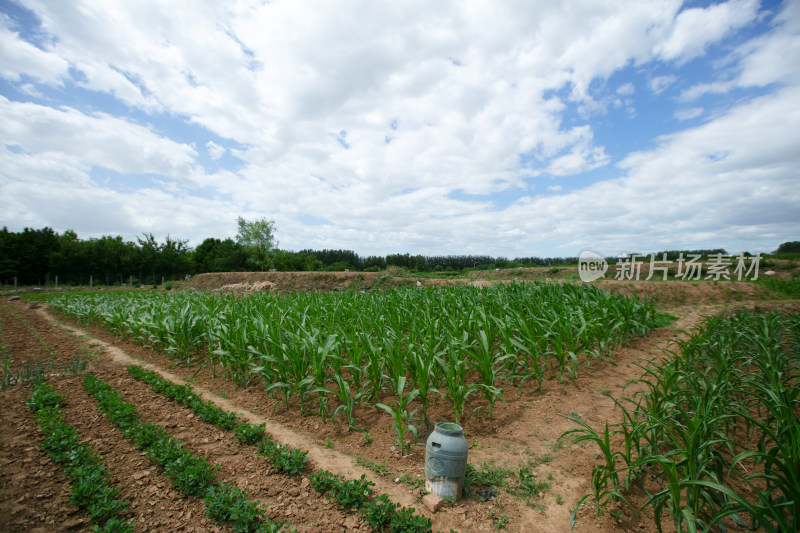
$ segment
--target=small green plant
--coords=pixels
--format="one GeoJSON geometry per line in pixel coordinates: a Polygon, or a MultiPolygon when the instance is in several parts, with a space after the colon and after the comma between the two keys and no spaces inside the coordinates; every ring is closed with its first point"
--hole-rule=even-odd
{"type": "Polygon", "coordinates": [[[419,391],[415,389],[405,396],[406,376],[399,376],[395,384],[396,398],[393,408],[381,403],[377,403],[376,407],[380,408],[389,413],[393,420],[392,426],[396,433],[401,456],[406,455],[406,449],[411,447],[411,443],[405,440],[405,434],[410,431],[413,436],[415,445],[417,441],[417,428],[410,422],[417,409],[410,412],[406,409],[414,400],[419,395],[419,391]]]}
{"type": "Polygon", "coordinates": [[[285,445],[278,444],[271,435],[265,435],[258,445],[260,454],[268,458],[273,466],[284,472],[294,475],[299,475],[303,473],[308,462],[307,452],[285,445]]]}
{"type": "Polygon", "coordinates": [[[257,424],[249,424],[243,423],[236,426],[234,430],[235,436],[239,441],[245,444],[255,444],[261,441],[265,434],[265,423],[257,424]]]}
{"type": "Polygon", "coordinates": [[[284,524],[275,524],[265,518],[258,502],[252,503],[247,501],[245,492],[234,487],[220,484],[216,479],[215,473],[218,467],[207,462],[204,457],[194,455],[184,447],[182,442],[169,436],[162,428],[153,424],[141,422],[134,406],[122,399],[122,395],[111,386],[91,374],[86,374],[83,384],[85,389],[96,398],[98,404],[108,419],[120,426],[125,434],[143,450],[146,456],[164,468],[164,472],[170,479],[175,487],[188,495],[205,498],[210,506],[207,511],[209,515],[220,521],[232,521],[236,531],[280,531],[284,524]]]}
{"type": "Polygon", "coordinates": [[[373,439],[371,435],[367,430],[362,438],[362,442],[364,445],[368,445],[372,443],[373,439]]]}
{"type": "Polygon", "coordinates": [[[396,510],[401,505],[392,502],[385,494],[381,494],[368,503],[364,510],[365,519],[372,527],[374,531],[385,531],[391,522],[395,514],[396,510]]]}
{"type": "Polygon", "coordinates": [[[363,473],[359,480],[348,480],[341,483],[335,490],[335,501],[346,509],[357,508],[361,507],[368,497],[373,493],[371,488],[375,484],[365,479],[363,473]]]}
{"type": "Polygon", "coordinates": [[[430,532],[432,527],[432,523],[430,519],[424,516],[414,515],[414,508],[401,507],[395,511],[389,525],[389,531],[392,533],[421,533],[430,532]]]}
{"type": "Polygon", "coordinates": [[[504,511],[500,510],[489,510],[488,515],[492,520],[494,524],[495,530],[506,530],[513,521],[514,520],[508,517],[504,511]]]}
{"type": "Polygon", "coordinates": [[[506,480],[511,473],[511,471],[507,469],[497,467],[492,463],[482,462],[477,470],[471,463],[468,463],[465,476],[465,488],[483,487],[500,488],[506,484],[506,480]]]}
{"type": "MultiPolygon", "coordinates": [[[[269,520],[266,514],[266,507],[257,501],[253,502],[248,500],[247,493],[231,483],[212,485],[206,492],[204,498],[207,509],[207,515],[219,522],[231,522],[235,532],[261,532],[269,520]]],[[[277,524],[270,524],[268,531],[278,531],[286,524],[282,522],[277,524]]]]}
{"type": "Polygon", "coordinates": [[[337,385],[336,389],[332,389],[325,387],[319,387],[311,389],[309,393],[317,392],[323,394],[328,394],[332,395],[339,401],[339,405],[335,409],[332,414],[332,421],[335,421],[336,415],[341,412],[345,414],[348,425],[348,431],[353,430],[362,431],[357,426],[357,421],[355,418],[355,409],[363,397],[367,396],[366,391],[361,391],[353,395],[347,382],[342,376],[340,372],[334,375],[334,380],[337,385]]]}
{"type": "Polygon", "coordinates": [[[355,460],[357,465],[367,468],[375,473],[380,475],[385,476],[391,473],[390,468],[383,462],[376,462],[366,459],[364,459],[360,456],[356,456],[355,460]]]}
{"type": "Polygon", "coordinates": [[[548,490],[551,486],[549,482],[545,481],[539,480],[533,470],[534,461],[528,460],[522,462],[516,470],[516,486],[512,488],[511,492],[520,497],[530,506],[535,507],[535,498],[538,498],[540,494],[548,490]]]}
{"type": "Polygon", "coordinates": [[[338,486],[344,481],[343,476],[334,474],[324,469],[320,469],[312,474],[308,479],[312,487],[321,494],[324,494],[338,486]]]}
{"type": "Polygon", "coordinates": [[[327,438],[325,441],[324,445],[326,449],[332,449],[334,448],[334,444],[332,439],[331,438],[327,438]]]}
{"type": "Polygon", "coordinates": [[[409,486],[412,490],[417,491],[424,489],[425,483],[423,479],[419,478],[413,478],[408,472],[404,472],[397,480],[399,482],[409,486]]]}

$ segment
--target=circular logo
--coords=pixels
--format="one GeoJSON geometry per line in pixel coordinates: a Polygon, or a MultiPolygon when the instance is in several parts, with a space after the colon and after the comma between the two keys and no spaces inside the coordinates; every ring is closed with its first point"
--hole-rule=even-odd
{"type": "Polygon", "coordinates": [[[579,256],[579,276],[581,280],[588,283],[603,277],[605,273],[608,269],[608,265],[602,254],[598,251],[590,249],[584,249],[579,256]]]}

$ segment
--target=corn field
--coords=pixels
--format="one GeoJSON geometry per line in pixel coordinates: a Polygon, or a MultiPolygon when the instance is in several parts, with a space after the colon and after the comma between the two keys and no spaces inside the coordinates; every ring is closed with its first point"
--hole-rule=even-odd
{"type": "MultiPolygon", "coordinates": [[[[296,398],[302,410],[329,419],[343,414],[351,428],[357,428],[356,409],[381,403],[403,411],[395,418],[400,426],[412,403],[426,421],[429,402],[438,396],[450,404],[456,422],[481,409],[491,418],[497,401],[504,401],[506,391],[529,382],[540,389],[545,378],[572,379],[595,360],[609,357],[613,349],[637,335],[646,335],[655,322],[655,312],[651,303],[613,295],[591,286],[511,283],[484,288],[456,287],[429,289],[401,289],[382,292],[303,293],[280,297],[263,293],[244,298],[202,293],[113,293],[61,296],[50,301],[51,307],[82,322],[106,327],[113,333],[165,352],[177,364],[206,369],[243,387],[260,382],[268,394],[287,406],[296,398]]],[[[394,428],[404,434],[407,427],[394,428]]]]}
{"type": "Polygon", "coordinates": [[[671,517],[678,532],[722,530],[734,524],[742,528],[772,532],[797,531],[800,526],[800,320],[800,315],[758,315],[747,311],[731,317],[708,317],[687,340],[681,341],[662,360],[648,364],[642,383],[645,388],[631,398],[614,399],[624,420],[598,431],[576,418],[570,417],[579,427],[566,433],[579,442],[595,443],[605,462],[595,467],[592,478],[595,491],[578,501],[572,521],[583,501],[593,501],[599,514],[610,502],[625,501],[633,483],[644,489],[649,498],[643,508],[652,506],[659,531],[664,513],[671,517]]]}

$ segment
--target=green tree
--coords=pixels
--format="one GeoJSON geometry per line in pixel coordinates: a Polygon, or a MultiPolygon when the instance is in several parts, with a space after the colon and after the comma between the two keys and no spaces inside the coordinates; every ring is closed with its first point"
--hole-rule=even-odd
{"type": "Polygon", "coordinates": [[[173,278],[187,274],[191,270],[191,265],[189,251],[186,240],[174,240],[168,234],[160,248],[160,263],[163,275],[173,278]]]}
{"type": "Polygon", "coordinates": [[[144,279],[143,274],[150,274],[150,279],[153,284],[157,283],[156,278],[156,272],[160,270],[159,260],[160,256],[160,246],[151,232],[140,237],[137,237],[140,251],[139,256],[139,277],[140,283],[144,283],[144,279]]]}
{"type": "Polygon", "coordinates": [[[246,254],[242,246],[229,238],[224,240],[213,238],[207,238],[194,251],[193,256],[196,272],[236,272],[246,270],[246,254]]]}
{"type": "Polygon", "coordinates": [[[781,244],[778,248],[775,253],[779,254],[782,253],[800,253],[800,241],[791,241],[789,242],[785,242],[781,244]]]}
{"type": "Polygon", "coordinates": [[[55,274],[59,275],[62,283],[73,282],[81,282],[83,273],[89,271],[86,267],[87,255],[87,248],[77,235],[73,230],[66,230],[62,235],[58,236],[58,245],[51,253],[51,263],[55,274]]]}
{"type": "Polygon", "coordinates": [[[248,257],[248,266],[256,270],[262,270],[270,268],[272,250],[277,244],[274,233],[275,224],[274,221],[263,218],[249,222],[240,216],[237,220],[238,230],[236,241],[245,249],[248,257]]]}

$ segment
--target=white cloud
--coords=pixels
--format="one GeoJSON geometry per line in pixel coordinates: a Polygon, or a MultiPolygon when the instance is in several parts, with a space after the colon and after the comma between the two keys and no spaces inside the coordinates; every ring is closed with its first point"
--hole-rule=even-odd
{"type": "Polygon", "coordinates": [[[725,81],[717,81],[709,83],[698,83],[681,92],[679,99],[681,101],[687,102],[696,100],[705,95],[710,94],[724,94],[736,87],[735,81],[731,80],[725,81]]]}
{"type": "Polygon", "coordinates": [[[148,129],[137,124],[101,113],[86,115],[74,109],[66,108],[57,109],[31,103],[12,102],[0,95],[0,114],[5,118],[0,124],[0,137],[5,141],[10,138],[25,152],[35,157],[61,157],[72,162],[74,168],[104,167],[121,173],[154,173],[184,180],[192,170],[193,161],[197,154],[191,147],[157,135],[148,129]]]}
{"type": "Polygon", "coordinates": [[[208,141],[205,146],[207,152],[210,158],[215,160],[221,158],[225,154],[226,150],[225,148],[217,144],[212,141],[208,141]]]}
{"type": "Polygon", "coordinates": [[[678,109],[674,114],[675,118],[682,121],[691,119],[700,116],[704,111],[704,109],[700,107],[694,107],[688,108],[678,109]]]}
{"type": "MultiPolygon", "coordinates": [[[[706,53],[759,15],[757,2],[739,0],[682,10],[680,1],[570,0],[556,3],[504,2],[376,3],[354,0],[332,5],[300,1],[212,3],[108,0],[104,2],[25,0],[42,20],[42,31],[51,37],[45,49],[30,45],[7,27],[0,29],[0,74],[37,103],[0,101],[3,220],[47,220],[44,199],[24,189],[39,180],[66,181],[105,210],[96,223],[138,232],[149,223],[192,238],[216,237],[240,215],[275,217],[284,247],[351,247],[364,254],[405,250],[427,253],[469,251],[529,255],[544,238],[567,245],[603,235],[642,235],[641,241],[673,238],[674,233],[646,231],[636,219],[655,212],[657,220],[687,216],[695,209],[719,210],[709,203],[760,179],[767,185],[766,198],[785,183],[767,170],[792,155],[773,154],[726,185],[718,179],[725,162],[756,153],[750,138],[721,138],[717,124],[734,125],[726,117],[747,118],[750,130],[768,138],[771,115],[750,114],[746,102],[730,112],[707,105],[684,108],[659,95],[676,86],[686,102],[727,92],[735,87],[798,83],[790,52],[798,46],[796,6],[789,2],[769,32],[732,48],[729,60],[700,80],[684,78],[683,64],[706,53]],[[625,157],[627,146],[606,146],[608,136],[600,136],[607,107],[620,106],[633,122],[647,97],[682,121],[712,109],[716,116],[702,127],[657,139],[658,148],[625,157]],[[74,85],[118,101],[108,111],[91,113],[53,98],[51,88],[74,85]],[[154,174],[145,189],[107,191],[91,179],[93,166],[127,174],[154,174]],[[223,143],[242,164],[209,176],[197,165],[195,146],[227,165],[223,143]],[[529,197],[529,180],[548,176],[577,182],[549,188],[546,197],[529,197]],[[578,188],[583,173],[602,168],[614,180],[578,188]],[[640,78],[620,83],[610,77],[625,69],[640,78]],[[300,222],[305,214],[324,219],[327,224],[310,226],[300,222]],[[707,160],[693,152],[687,139],[707,148],[707,160]],[[499,197],[512,198],[510,207],[497,209],[499,197]],[[688,207],[671,206],[684,194],[688,207]],[[190,133],[170,125],[188,122],[190,133]],[[199,208],[215,213],[208,218],[197,215],[199,208]],[[186,191],[203,188],[201,198],[186,191]],[[219,144],[201,135],[205,128],[219,144]],[[674,173],[651,166],[654,160],[674,173]]],[[[781,105],[792,106],[782,92],[781,105]]]]}
{"type": "Polygon", "coordinates": [[[635,92],[635,88],[633,84],[629,82],[622,85],[617,88],[616,93],[620,95],[626,96],[631,95],[635,92]]]}
{"type": "Polygon", "coordinates": [[[800,83],[800,70],[796,65],[796,58],[800,56],[800,3],[796,2],[784,2],[782,11],[774,19],[775,31],[747,42],[740,46],[738,54],[742,56],[741,65],[741,74],[738,80],[739,86],[757,86],[762,87],[774,83],[800,83]]]}
{"type": "Polygon", "coordinates": [[[8,29],[8,19],[0,14],[0,76],[13,81],[19,81],[24,74],[40,82],[59,85],[62,78],[68,73],[68,62],[55,54],[49,53],[21,39],[18,33],[8,29]]]}
{"type": "Polygon", "coordinates": [[[677,81],[678,77],[671,75],[655,76],[649,80],[648,85],[652,92],[656,94],[660,94],[670,86],[677,81]]]}
{"type": "Polygon", "coordinates": [[[731,31],[751,23],[756,18],[759,5],[758,0],[730,0],[726,2],[712,5],[706,8],[691,8],[683,10],[678,14],[671,32],[667,39],[656,44],[654,50],[657,55],[668,60],[675,60],[681,63],[697,57],[703,53],[708,45],[718,41],[731,31]]]}
{"type": "Polygon", "coordinates": [[[730,67],[724,73],[725,79],[695,84],[682,92],[679,98],[684,101],[692,101],[709,94],[725,94],[736,88],[753,87],[764,87],[774,84],[800,84],[800,69],[796,68],[794,59],[800,55],[800,5],[796,2],[786,2],[772,21],[775,30],[743,43],[738,46],[722,64],[730,67]]]}

